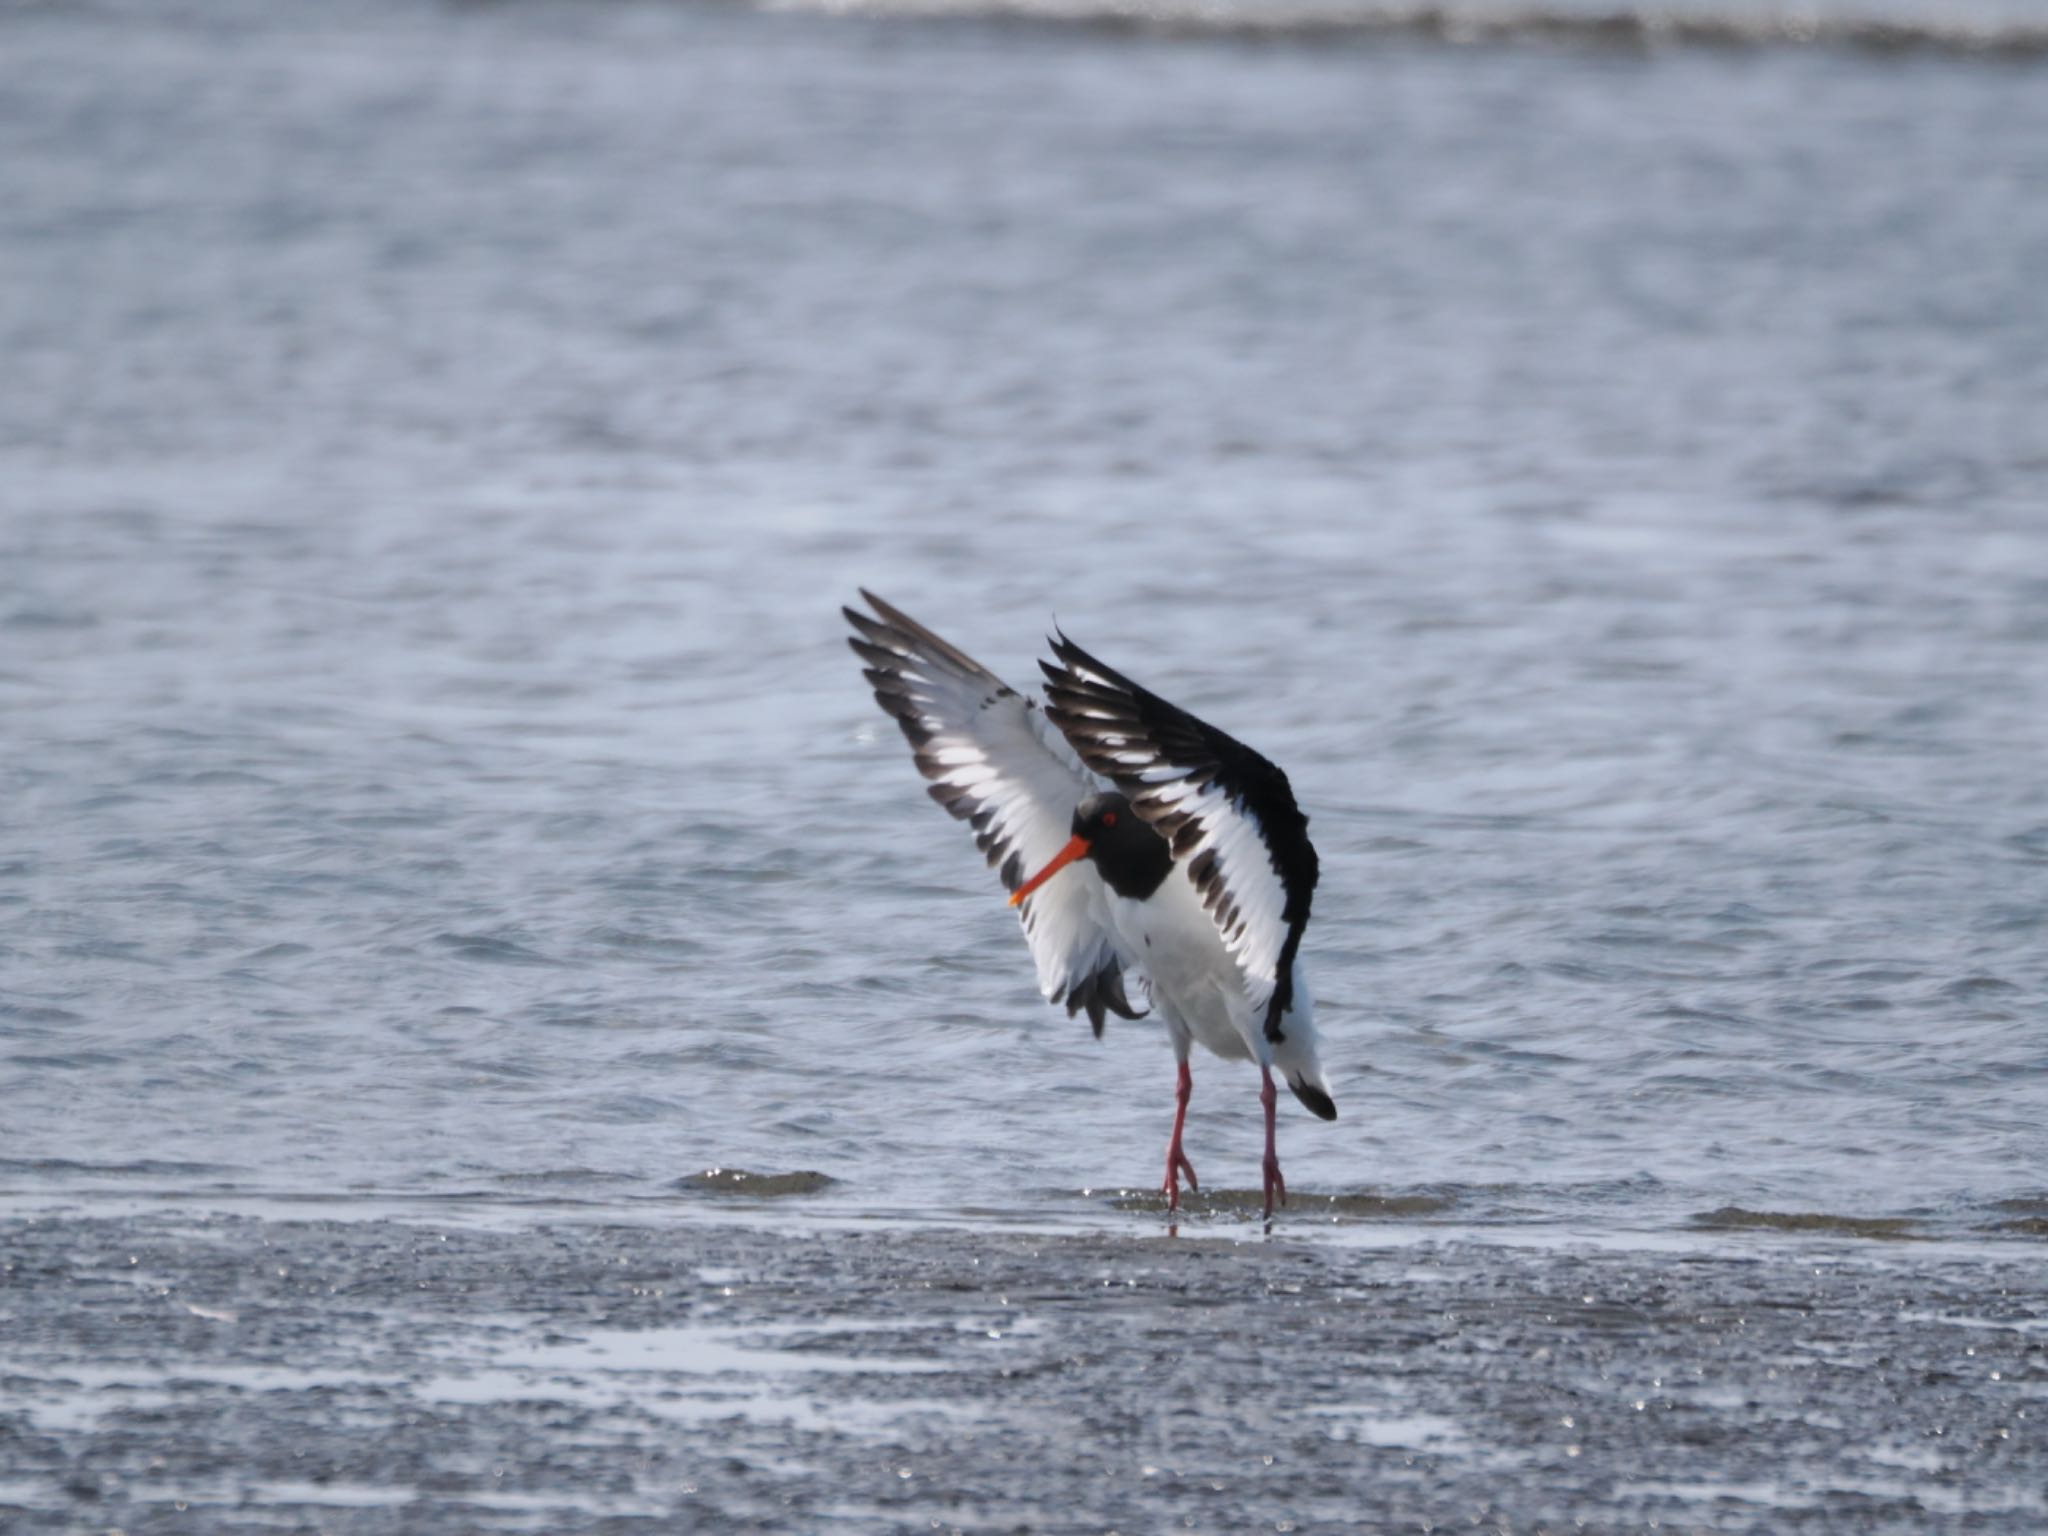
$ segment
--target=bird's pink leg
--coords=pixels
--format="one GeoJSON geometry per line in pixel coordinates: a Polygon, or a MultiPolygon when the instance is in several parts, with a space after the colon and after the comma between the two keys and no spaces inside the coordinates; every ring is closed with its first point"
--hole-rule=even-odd
{"type": "Polygon", "coordinates": [[[1277,1096],[1269,1067],[1262,1067],[1262,1085],[1260,1100],[1265,1113],[1266,1145],[1263,1169],[1264,1177],[1265,1219],[1271,1221],[1276,1193],[1280,1204],[1286,1204],[1286,1190],[1277,1155],[1275,1127],[1275,1116],[1277,1096]]]}
{"type": "Polygon", "coordinates": [[[1192,1090],[1191,1070],[1188,1061],[1182,1060],[1179,1064],[1176,1098],[1177,1105],[1172,1134],[1166,1156],[1166,1173],[1162,1189],[1168,1196],[1169,1210],[1178,1210],[1178,1174],[1185,1172],[1190,1190],[1198,1190],[1199,1186],[1195,1171],[1182,1150],[1182,1136],[1185,1117],[1192,1090]]]}

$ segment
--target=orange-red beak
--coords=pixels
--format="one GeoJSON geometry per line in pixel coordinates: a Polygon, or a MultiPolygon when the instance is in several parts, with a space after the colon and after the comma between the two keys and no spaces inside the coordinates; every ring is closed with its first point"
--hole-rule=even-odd
{"type": "Polygon", "coordinates": [[[1008,904],[1014,907],[1021,903],[1054,875],[1069,864],[1087,855],[1091,847],[1090,841],[1077,833],[1046,865],[1010,895],[1008,904]]]}

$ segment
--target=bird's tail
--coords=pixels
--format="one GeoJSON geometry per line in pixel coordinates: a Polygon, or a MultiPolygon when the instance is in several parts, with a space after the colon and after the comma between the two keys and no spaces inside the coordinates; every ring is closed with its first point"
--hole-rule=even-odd
{"type": "Polygon", "coordinates": [[[1282,1039],[1272,1044],[1272,1064],[1302,1104],[1321,1119],[1334,1120],[1338,1113],[1318,1057],[1318,1038],[1314,1023],[1312,998],[1300,966],[1293,971],[1292,1002],[1281,1020],[1282,1039]]]}

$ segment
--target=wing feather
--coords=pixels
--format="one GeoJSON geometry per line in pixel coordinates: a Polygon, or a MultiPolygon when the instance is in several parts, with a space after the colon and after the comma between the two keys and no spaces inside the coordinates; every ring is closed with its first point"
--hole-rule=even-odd
{"type": "Polygon", "coordinates": [[[1049,681],[1046,713],[1088,767],[1112,780],[1173,850],[1242,971],[1248,998],[1270,1041],[1283,1039],[1281,1019],[1292,1003],[1294,962],[1310,911],[1319,863],[1285,773],[1260,754],[1111,669],[1061,635],[1050,642],[1059,663],[1040,663],[1049,681]]]}
{"type": "MultiPolygon", "coordinates": [[[[1103,786],[1033,700],[1014,691],[984,667],[897,609],[862,588],[875,617],[843,609],[856,634],[848,639],[880,704],[904,732],[933,799],[972,827],[978,847],[1011,892],[1066,844],[1074,805],[1103,786]]],[[[1138,1018],[1126,988],[1127,970],[1108,926],[1106,889],[1094,866],[1083,861],[1026,899],[1018,908],[1044,997],[1073,1015],[1085,1009],[1098,1036],[1107,1012],[1138,1018]]]]}

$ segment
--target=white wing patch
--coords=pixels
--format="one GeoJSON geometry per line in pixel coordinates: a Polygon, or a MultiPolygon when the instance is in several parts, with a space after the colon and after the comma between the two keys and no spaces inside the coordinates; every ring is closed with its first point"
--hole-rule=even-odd
{"type": "MultiPolygon", "coordinates": [[[[1243,970],[1245,988],[1255,1018],[1263,1019],[1277,983],[1278,965],[1290,928],[1284,916],[1288,896],[1274,867],[1258,820],[1249,810],[1231,801],[1221,788],[1212,785],[1161,803],[1189,814],[1200,832],[1183,867],[1218,927],[1226,945],[1243,970]]],[[[1145,813],[1145,791],[1133,801],[1145,813]]]]}
{"type": "MultiPolygon", "coordinates": [[[[878,700],[905,732],[934,799],[973,828],[978,846],[1012,892],[1067,844],[1074,807],[1085,796],[1105,787],[1032,701],[1016,693],[976,662],[887,604],[864,592],[881,621],[845,609],[860,638],[849,642],[864,661],[878,700]]],[[[1106,1011],[1138,1018],[1125,989],[1127,974],[1108,921],[1107,890],[1093,864],[1081,860],[1025,900],[1018,909],[1044,997],[1074,1013],[1086,1009],[1098,1034],[1106,1011]]]]}

